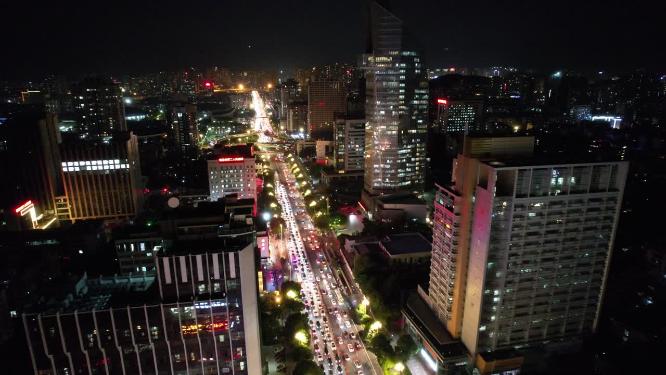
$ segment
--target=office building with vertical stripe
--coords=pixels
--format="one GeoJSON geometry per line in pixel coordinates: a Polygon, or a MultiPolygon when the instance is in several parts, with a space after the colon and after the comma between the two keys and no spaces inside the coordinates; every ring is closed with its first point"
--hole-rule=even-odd
{"type": "Polygon", "coordinates": [[[22,315],[35,374],[222,374],[239,375],[262,374],[258,308],[258,276],[255,257],[256,239],[253,225],[244,221],[234,224],[228,222],[198,221],[193,217],[163,227],[174,229],[155,259],[155,274],[119,276],[88,280],[84,277],[70,287],[63,300],[43,306],[36,306],[35,311],[22,315]]]}
{"type": "Polygon", "coordinates": [[[67,218],[72,221],[92,219],[120,219],[135,216],[140,209],[143,195],[140,180],[140,171],[137,138],[131,133],[119,133],[109,139],[86,140],[74,139],[63,142],[60,146],[61,168],[61,174],[64,191],[64,196],[56,197],[59,218],[67,218]]]}

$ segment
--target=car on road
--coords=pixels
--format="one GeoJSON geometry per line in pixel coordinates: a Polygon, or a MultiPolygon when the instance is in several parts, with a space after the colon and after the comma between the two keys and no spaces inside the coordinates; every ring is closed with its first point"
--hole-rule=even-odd
{"type": "Polygon", "coordinates": [[[362,364],[358,361],[355,361],[354,364],[354,366],[358,369],[362,368],[362,364]]]}
{"type": "Polygon", "coordinates": [[[354,350],[355,350],[353,345],[350,343],[351,344],[347,344],[347,349],[348,347],[349,352],[354,352],[354,350]]]}
{"type": "Polygon", "coordinates": [[[349,361],[350,360],[350,356],[348,354],[344,354],[343,357],[345,361],[349,361]]]}

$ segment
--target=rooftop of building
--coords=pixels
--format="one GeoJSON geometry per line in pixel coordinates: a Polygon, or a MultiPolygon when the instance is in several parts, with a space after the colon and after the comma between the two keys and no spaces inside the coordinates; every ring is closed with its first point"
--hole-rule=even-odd
{"type": "Polygon", "coordinates": [[[218,160],[222,158],[254,158],[254,147],[252,143],[247,143],[249,144],[227,146],[221,147],[215,147],[214,153],[210,157],[209,155],[209,160],[218,160]]]}
{"type": "Polygon", "coordinates": [[[25,313],[38,313],[48,315],[59,313],[71,313],[75,311],[81,312],[106,309],[112,307],[120,307],[130,305],[140,305],[160,301],[154,287],[155,275],[146,274],[119,276],[109,276],[90,279],[85,273],[80,277],[54,281],[48,289],[42,290],[42,294],[35,302],[25,308],[25,313]]]}
{"type": "Polygon", "coordinates": [[[599,155],[590,154],[580,155],[563,154],[537,154],[530,157],[502,157],[480,158],[483,163],[496,169],[509,168],[539,166],[577,165],[595,164],[628,163],[627,161],[612,160],[599,155]]]}
{"type": "Polygon", "coordinates": [[[460,341],[453,338],[448,332],[446,328],[422,298],[417,294],[413,293],[409,297],[403,309],[403,313],[416,327],[433,349],[437,351],[443,358],[467,356],[467,351],[464,346],[460,341]]]}
{"type": "Polygon", "coordinates": [[[249,230],[254,230],[254,219],[252,215],[254,204],[254,199],[221,199],[215,202],[204,201],[198,202],[196,206],[184,205],[166,209],[157,215],[144,216],[134,221],[134,224],[121,226],[113,229],[113,239],[148,238],[152,237],[173,238],[183,234],[193,234],[197,231],[211,235],[215,232],[219,234],[242,232],[249,230]]]}
{"type": "Polygon", "coordinates": [[[382,248],[391,255],[400,255],[407,254],[431,252],[432,246],[430,242],[425,237],[419,233],[414,232],[412,233],[390,234],[380,241],[382,248]]]}
{"type": "Polygon", "coordinates": [[[381,247],[380,247],[378,242],[364,242],[362,243],[358,243],[353,245],[353,248],[356,253],[360,255],[378,253],[381,251],[381,247]]]}
{"type": "Polygon", "coordinates": [[[424,205],[426,202],[419,198],[415,194],[409,193],[395,193],[382,195],[376,197],[377,201],[381,204],[396,204],[419,205],[424,205]]]}

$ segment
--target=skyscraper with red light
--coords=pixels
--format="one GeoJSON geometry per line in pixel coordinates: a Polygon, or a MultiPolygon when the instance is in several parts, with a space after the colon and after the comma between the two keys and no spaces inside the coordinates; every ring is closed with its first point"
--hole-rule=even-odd
{"type": "Polygon", "coordinates": [[[323,133],[327,133],[332,140],[333,129],[335,121],[335,113],[346,113],[346,91],[343,83],[339,81],[333,81],[323,80],[310,82],[308,86],[308,134],[313,135],[316,137],[321,137],[323,133]]]}
{"type": "Polygon", "coordinates": [[[256,201],[257,194],[256,177],[255,160],[251,145],[244,145],[224,148],[212,158],[207,161],[210,196],[212,202],[229,195],[236,195],[238,199],[252,199],[256,201]]]}

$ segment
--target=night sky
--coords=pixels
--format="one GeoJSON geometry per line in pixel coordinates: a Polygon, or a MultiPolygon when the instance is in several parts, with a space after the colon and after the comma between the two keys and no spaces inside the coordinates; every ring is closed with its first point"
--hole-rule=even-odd
{"type": "MultiPolygon", "coordinates": [[[[282,1],[223,0],[211,1],[115,1],[99,0],[83,2],[64,1],[36,2],[7,0],[0,3],[2,46],[0,57],[0,79],[39,77],[49,73],[75,75],[104,72],[114,74],[137,73],[194,66],[223,66],[233,68],[288,68],[340,61],[355,62],[358,54],[365,49],[366,13],[363,0],[318,1],[314,0],[282,1]]],[[[508,65],[537,69],[628,70],[638,68],[666,71],[666,28],[663,23],[666,6],[664,1],[614,1],[590,0],[542,1],[496,0],[492,1],[392,0],[393,8],[424,48],[428,67],[508,65]]]]}

